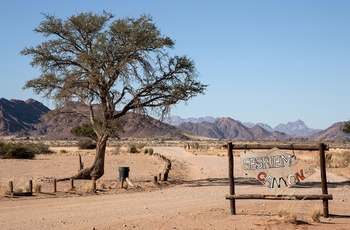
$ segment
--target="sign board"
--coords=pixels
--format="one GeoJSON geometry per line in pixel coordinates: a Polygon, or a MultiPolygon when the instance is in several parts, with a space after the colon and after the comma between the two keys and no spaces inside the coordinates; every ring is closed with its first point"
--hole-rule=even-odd
{"type": "Polygon", "coordinates": [[[242,170],[244,175],[255,178],[270,189],[277,195],[283,192],[287,188],[303,180],[314,173],[315,173],[315,169],[311,166],[301,160],[297,159],[295,155],[290,153],[284,152],[276,148],[274,148],[266,152],[261,153],[255,152],[243,152],[240,154],[242,170]]]}

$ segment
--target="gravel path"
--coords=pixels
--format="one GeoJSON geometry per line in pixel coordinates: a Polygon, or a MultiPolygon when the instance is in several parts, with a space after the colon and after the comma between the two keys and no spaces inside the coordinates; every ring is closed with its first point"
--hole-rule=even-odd
{"type": "MultiPolygon", "coordinates": [[[[129,194],[100,195],[92,196],[58,198],[48,199],[28,199],[22,200],[18,198],[0,200],[0,229],[179,229],[241,229],[245,228],[252,229],[279,229],[283,228],[304,229],[327,229],[330,225],[322,223],[316,223],[309,225],[291,225],[287,222],[267,221],[275,218],[277,206],[283,203],[274,201],[260,201],[250,200],[237,202],[237,208],[240,214],[232,217],[229,212],[229,202],[224,198],[228,191],[227,175],[228,161],[226,157],[208,156],[195,156],[181,148],[169,147],[154,147],[155,151],[180,162],[190,168],[189,175],[191,179],[186,183],[169,188],[150,192],[141,192],[129,194]]],[[[332,225],[334,229],[346,229],[350,216],[349,200],[350,194],[349,186],[344,186],[340,184],[349,179],[331,175],[332,180],[337,181],[330,189],[335,198],[331,205],[331,211],[345,218],[332,218],[321,220],[332,225]]],[[[254,193],[265,192],[266,188],[249,180],[239,180],[237,191],[243,193],[249,192],[254,193]]],[[[299,208],[297,212],[305,213],[310,208],[323,203],[316,201],[303,201],[303,203],[292,201],[299,208]]],[[[307,192],[320,192],[320,188],[301,188],[307,192]]],[[[142,162],[133,162],[135,167],[142,167],[142,162]]],[[[235,161],[237,171],[235,175],[239,175],[238,161],[235,161]]]]}

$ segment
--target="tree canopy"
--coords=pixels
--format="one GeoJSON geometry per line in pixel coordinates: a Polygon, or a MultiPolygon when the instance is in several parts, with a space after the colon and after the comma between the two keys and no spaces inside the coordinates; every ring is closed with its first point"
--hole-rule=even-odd
{"type": "Polygon", "coordinates": [[[79,13],[64,19],[48,14],[43,14],[44,19],[34,31],[44,36],[47,39],[37,46],[24,48],[20,54],[32,57],[31,66],[40,68],[41,75],[26,82],[24,89],[32,88],[34,92],[54,101],[58,109],[77,101],[86,105],[86,109],[79,111],[80,115],[88,117],[97,137],[97,150],[104,154],[105,145],[108,138],[122,122],[118,120],[130,111],[162,117],[168,114],[172,107],[182,101],[186,101],[199,94],[204,94],[207,86],[197,80],[198,76],[194,61],[186,56],[170,55],[170,50],[174,49],[175,42],[170,38],[161,34],[150,15],[142,15],[138,18],[125,18],[113,20],[114,15],[105,11],[98,14],[90,13],[79,13]],[[94,104],[98,104],[97,108],[94,104]]]}
{"type": "Polygon", "coordinates": [[[344,125],[343,129],[341,130],[346,133],[350,133],[350,121],[347,121],[344,125]]]}

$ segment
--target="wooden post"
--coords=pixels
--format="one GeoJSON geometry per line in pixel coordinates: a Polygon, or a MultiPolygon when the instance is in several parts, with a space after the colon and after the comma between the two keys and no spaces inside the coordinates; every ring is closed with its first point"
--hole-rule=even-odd
{"type": "Polygon", "coordinates": [[[9,183],[9,190],[11,195],[13,195],[13,183],[11,180],[9,183]]]}
{"type": "Polygon", "coordinates": [[[161,181],[161,173],[159,173],[158,181],[161,181]]]}
{"type": "Polygon", "coordinates": [[[92,188],[93,192],[96,192],[96,181],[93,177],[92,182],[92,188]]]}
{"type": "Polygon", "coordinates": [[[124,188],[124,184],[125,178],[123,177],[121,177],[121,188],[124,188]]]}
{"type": "Polygon", "coordinates": [[[164,174],[163,179],[163,181],[168,181],[168,173],[170,172],[166,171],[164,174]]]}
{"type": "Polygon", "coordinates": [[[29,180],[29,191],[28,192],[32,193],[33,191],[33,185],[32,180],[29,180]]]}
{"type": "MultiPolygon", "coordinates": [[[[228,149],[229,167],[229,179],[230,195],[235,195],[234,178],[234,167],[233,150],[233,145],[231,141],[229,144],[228,142],[228,149]]],[[[236,199],[230,199],[231,216],[232,215],[236,215],[235,200],[236,199]]]]}
{"type": "MultiPolygon", "coordinates": [[[[327,179],[326,175],[326,171],[325,152],[325,147],[324,143],[320,143],[319,145],[320,163],[321,180],[322,184],[322,194],[324,194],[324,195],[328,194],[327,179]]],[[[328,218],[329,216],[328,200],[327,199],[323,199],[323,217],[328,218]]]]}
{"type": "Polygon", "coordinates": [[[70,182],[71,190],[75,189],[74,188],[74,181],[71,177],[70,182]]]}
{"type": "Polygon", "coordinates": [[[55,178],[53,181],[53,192],[56,193],[57,191],[57,181],[55,178]]]}

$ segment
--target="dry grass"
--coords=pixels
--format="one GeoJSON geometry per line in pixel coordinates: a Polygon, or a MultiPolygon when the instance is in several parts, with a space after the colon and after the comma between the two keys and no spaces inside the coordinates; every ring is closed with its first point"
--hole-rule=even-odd
{"type": "Polygon", "coordinates": [[[321,210],[318,208],[314,208],[310,213],[310,218],[311,222],[320,222],[320,218],[322,215],[321,210]]]}

